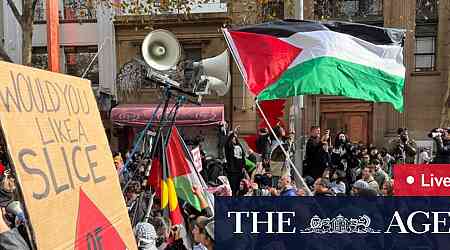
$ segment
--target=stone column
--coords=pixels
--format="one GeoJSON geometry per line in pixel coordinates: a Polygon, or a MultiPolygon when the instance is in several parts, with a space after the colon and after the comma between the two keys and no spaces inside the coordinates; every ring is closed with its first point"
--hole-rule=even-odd
{"type": "Polygon", "coordinates": [[[404,101],[405,109],[404,113],[400,113],[394,110],[389,104],[386,109],[387,113],[386,135],[393,135],[399,127],[407,127],[408,97],[408,85],[410,82],[414,61],[415,35],[415,0],[385,0],[383,8],[384,20],[384,27],[407,29],[404,51],[404,60],[406,67],[406,72],[404,94],[404,101]]]}
{"type": "MultiPolygon", "coordinates": [[[[255,134],[257,123],[257,118],[255,106],[254,97],[244,84],[242,77],[238,68],[232,59],[232,83],[231,87],[232,95],[232,104],[230,112],[231,112],[233,127],[240,125],[241,127],[241,134],[255,134]]],[[[248,0],[242,1],[232,1],[232,4],[228,6],[230,7],[229,13],[231,16],[231,21],[233,25],[245,25],[252,24],[257,22],[257,13],[249,10],[256,10],[256,4],[248,0]]]]}
{"type": "Polygon", "coordinates": [[[440,1],[438,6],[439,10],[439,27],[438,38],[439,42],[438,53],[438,69],[444,73],[445,71],[448,76],[444,78],[445,83],[442,87],[442,93],[445,93],[443,97],[442,103],[441,118],[440,126],[443,127],[450,126],[450,108],[449,104],[450,86],[450,45],[448,42],[450,35],[450,27],[449,23],[450,19],[450,1],[440,1]],[[440,54],[439,51],[445,52],[440,54]]]}

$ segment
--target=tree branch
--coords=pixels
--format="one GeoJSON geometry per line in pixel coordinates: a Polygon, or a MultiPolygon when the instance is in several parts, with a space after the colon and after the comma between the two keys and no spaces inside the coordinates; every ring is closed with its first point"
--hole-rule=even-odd
{"type": "Polygon", "coordinates": [[[0,46],[0,59],[2,59],[8,62],[12,62],[10,63],[14,62],[12,60],[6,52],[2,46],[0,46]]]}
{"type": "Polygon", "coordinates": [[[22,16],[19,12],[15,4],[12,0],[7,0],[7,2],[11,9],[18,22],[21,26],[23,25],[22,16]]]}

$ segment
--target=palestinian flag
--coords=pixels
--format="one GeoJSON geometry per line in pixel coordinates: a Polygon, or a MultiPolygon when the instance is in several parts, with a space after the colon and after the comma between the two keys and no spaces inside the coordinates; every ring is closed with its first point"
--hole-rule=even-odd
{"type": "Polygon", "coordinates": [[[198,181],[198,177],[193,170],[194,168],[193,163],[189,161],[186,153],[183,146],[183,142],[181,137],[176,127],[173,125],[167,148],[167,158],[169,169],[178,197],[183,200],[189,203],[193,207],[199,211],[201,211],[200,202],[193,192],[192,189],[193,185],[201,186],[200,182],[198,181]]]}
{"type": "Polygon", "coordinates": [[[306,94],[343,96],[377,102],[390,102],[398,111],[403,111],[403,91],[405,75],[405,68],[403,64],[402,44],[404,36],[404,31],[359,24],[339,22],[322,23],[307,21],[295,21],[291,20],[265,23],[236,29],[224,30],[225,37],[229,48],[251,92],[257,96],[258,100],[271,100],[306,94]]]}

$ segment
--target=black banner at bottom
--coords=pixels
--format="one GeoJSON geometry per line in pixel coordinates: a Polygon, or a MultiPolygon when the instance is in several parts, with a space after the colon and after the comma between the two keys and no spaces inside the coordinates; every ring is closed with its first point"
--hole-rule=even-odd
{"type": "Polygon", "coordinates": [[[257,250],[354,250],[378,250],[382,249],[409,250],[450,250],[450,197],[369,197],[365,198],[355,197],[245,197],[241,198],[215,197],[215,249],[222,250],[246,249],[257,250]]]}

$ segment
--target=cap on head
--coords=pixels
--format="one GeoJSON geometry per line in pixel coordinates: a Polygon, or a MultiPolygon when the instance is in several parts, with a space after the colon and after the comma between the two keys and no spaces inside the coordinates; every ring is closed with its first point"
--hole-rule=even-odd
{"type": "Polygon", "coordinates": [[[359,181],[356,181],[353,185],[354,188],[361,189],[369,189],[369,184],[366,182],[362,180],[357,180],[359,181]]]}

